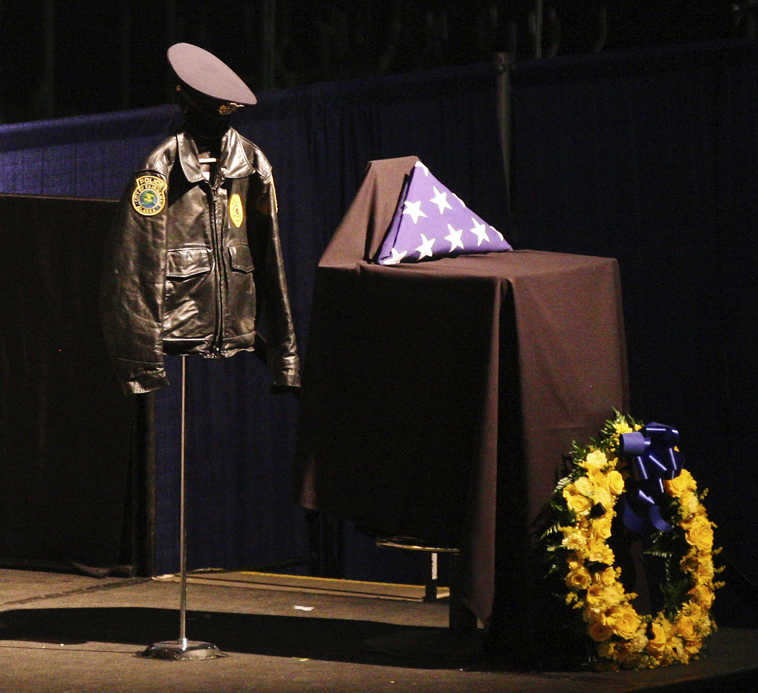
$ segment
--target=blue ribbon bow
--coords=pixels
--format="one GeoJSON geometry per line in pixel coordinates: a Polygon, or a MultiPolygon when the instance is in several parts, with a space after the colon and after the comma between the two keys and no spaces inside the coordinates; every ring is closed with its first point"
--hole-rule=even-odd
{"type": "Polygon", "coordinates": [[[628,529],[639,534],[648,533],[654,529],[667,532],[673,528],[662,516],[658,503],[664,494],[663,479],[674,479],[682,469],[681,455],[675,448],[679,440],[679,431],[673,427],[658,423],[649,423],[643,427],[641,431],[620,435],[620,443],[619,454],[633,458],[634,480],[629,483],[627,490],[623,497],[623,522],[628,529]]]}

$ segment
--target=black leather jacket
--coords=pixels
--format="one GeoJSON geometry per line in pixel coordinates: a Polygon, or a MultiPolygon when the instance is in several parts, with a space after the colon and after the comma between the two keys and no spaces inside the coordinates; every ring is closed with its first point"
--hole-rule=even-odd
{"type": "Polygon", "coordinates": [[[276,196],[271,165],[258,147],[230,127],[222,138],[215,179],[208,182],[201,171],[196,143],[187,132],[168,137],[150,155],[125,192],[106,249],[101,295],[101,306],[104,334],[118,377],[127,393],[145,393],[168,384],[164,364],[164,354],[199,354],[209,357],[229,357],[242,350],[255,350],[260,313],[265,313],[267,328],[266,354],[275,386],[300,386],[299,364],[278,229],[276,196]]]}

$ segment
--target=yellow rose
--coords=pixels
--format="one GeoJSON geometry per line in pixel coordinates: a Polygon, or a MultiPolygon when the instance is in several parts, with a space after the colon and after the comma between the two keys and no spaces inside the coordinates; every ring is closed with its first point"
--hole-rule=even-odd
{"type": "Polygon", "coordinates": [[[592,506],[591,495],[592,491],[592,487],[588,478],[584,476],[578,479],[573,483],[567,485],[562,489],[562,494],[567,503],[569,509],[578,514],[583,514],[589,511],[592,506]]]}
{"type": "Polygon", "coordinates": [[[563,495],[569,509],[578,515],[586,514],[592,508],[592,500],[583,494],[577,492],[575,487],[572,484],[563,489],[563,495]]]}
{"type": "Polygon", "coordinates": [[[682,527],[685,528],[685,535],[688,543],[700,551],[705,552],[710,552],[713,545],[713,528],[711,523],[706,517],[698,515],[692,518],[691,521],[682,523],[682,527]]]}
{"type": "Polygon", "coordinates": [[[613,634],[612,628],[597,621],[590,624],[588,628],[588,635],[596,642],[600,642],[607,641],[613,634]]]}
{"type": "Polygon", "coordinates": [[[663,628],[665,635],[667,639],[671,637],[673,626],[672,622],[662,614],[657,617],[656,622],[663,628]]]}
{"type": "Polygon", "coordinates": [[[562,546],[572,551],[582,552],[586,551],[587,545],[585,534],[573,527],[561,527],[560,529],[564,535],[562,542],[562,546]]]}
{"type": "MultiPolygon", "coordinates": [[[[596,469],[588,470],[588,477],[592,483],[593,487],[599,487],[608,490],[608,475],[604,472],[600,470],[596,469]]],[[[593,494],[595,491],[593,488],[593,494]]]]}
{"type": "Polygon", "coordinates": [[[620,472],[613,470],[607,475],[608,481],[608,487],[611,494],[618,496],[623,493],[625,486],[623,477],[620,472]]]}
{"type": "Polygon", "coordinates": [[[689,553],[684,556],[680,561],[680,568],[685,572],[691,574],[695,574],[699,567],[699,561],[697,553],[694,549],[690,549],[689,553]]]}
{"type": "Polygon", "coordinates": [[[688,594],[693,600],[693,601],[702,606],[705,610],[709,610],[713,604],[714,598],[713,591],[704,584],[698,584],[689,590],[688,594]]]}
{"type": "Polygon", "coordinates": [[[591,523],[590,529],[593,539],[606,540],[611,537],[612,531],[612,516],[606,512],[606,515],[593,520],[591,523]]]}
{"type": "Polygon", "coordinates": [[[701,639],[710,636],[716,629],[715,623],[706,613],[701,618],[696,620],[696,629],[701,639]]]}
{"type": "Polygon", "coordinates": [[[600,486],[593,486],[592,499],[595,503],[601,504],[606,511],[611,509],[613,505],[611,495],[607,488],[600,486]]]}
{"type": "Polygon", "coordinates": [[[627,641],[636,635],[641,623],[640,619],[636,612],[631,606],[624,605],[619,607],[612,609],[609,615],[609,619],[614,633],[627,641]]]}
{"type": "Polygon", "coordinates": [[[629,646],[632,652],[636,653],[640,653],[646,649],[648,639],[645,632],[645,628],[640,628],[629,643],[629,646]]]}
{"type": "Polygon", "coordinates": [[[583,567],[579,567],[569,571],[565,579],[565,583],[568,588],[574,590],[586,590],[591,582],[591,576],[588,570],[583,567]]]}
{"type": "Polygon", "coordinates": [[[594,572],[593,579],[596,584],[607,587],[613,585],[615,582],[617,577],[616,570],[612,567],[608,567],[600,571],[594,572]]]}
{"type": "Polygon", "coordinates": [[[615,560],[613,552],[608,545],[601,541],[595,541],[591,540],[588,549],[588,553],[587,555],[589,560],[607,565],[613,565],[615,560]]]}
{"type": "Polygon", "coordinates": [[[601,450],[594,450],[588,454],[583,461],[579,463],[579,466],[589,470],[598,470],[607,465],[608,461],[605,453],[601,450]]]}
{"type": "Polygon", "coordinates": [[[698,563],[695,571],[694,572],[694,576],[699,583],[710,583],[713,579],[715,572],[712,559],[709,555],[705,555],[698,563]]]}
{"type": "Polygon", "coordinates": [[[691,491],[686,491],[679,497],[680,509],[681,514],[684,519],[688,519],[700,511],[700,504],[696,494],[691,491]]]}
{"type": "Polygon", "coordinates": [[[667,637],[666,630],[662,624],[654,620],[651,625],[652,637],[648,639],[646,648],[647,652],[655,657],[661,657],[665,648],[667,637]]]}
{"type": "Polygon", "coordinates": [[[592,494],[592,484],[587,476],[582,476],[577,478],[574,484],[576,491],[590,498],[592,494]]]}
{"type": "Polygon", "coordinates": [[[689,656],[697,655],[702,647],[702,643],[699,638],[694,640],[685,642],[685,648],[689,656]]]}
{"type": "Polygon", "coordinates": [[[685,664],[689,662],[690,656],[686,649],[685,645],[679,637],[673,635],[670,639],[667,645],[667,650],[666,654],[671,657],[672,661],[680,662],[685,664]]]}
{"type": "Polygon", "coordinates": [[[688,601],[683,604],[679,614],[688,617],[695,623],[696,630],[698,627],[698,623],[708,617],[701,605],[694,601],[688,601]]]}
{"type": "Polygon", "coordinates": [[[599,611],[607,609],[615,605],[620,603],[624,596],[624,592],[623,585],[617,582],[608,585],[604,585],[596,583],[591,585],[588,589],[586,597],[589,608],[599,611]]]}
{"type": "Polygon", "coordinates": [[[671,495],[677,497],[681,496],[684,491],[696,491],[696,483],[690,472],[686,469],[682,469],[679,474],[675,478],[668,480],[664,480],[664,486],[671,495]]]}
{"type": "Polygon", "coordinates": [[[639,662],[640,657],[639,652],[634,650],[634,648],[629,641],[618,642],[615,651],[615,659],[622,667],[627,669],[636,667],[639,662]]]}
{"type": "Polygon", "coordinates": [[[689,616],[681,614],[674,625],[674,633],[686,641],[691,641],[697,638],[694,621],[689,616]]]}

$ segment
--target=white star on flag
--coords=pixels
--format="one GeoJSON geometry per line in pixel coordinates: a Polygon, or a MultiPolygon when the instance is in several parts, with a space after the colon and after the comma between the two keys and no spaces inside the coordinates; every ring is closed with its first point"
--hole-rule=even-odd
{"type": "Polygon", "coordinates": [[[477,236],[477,247],[481,245],[485,241],[490,241],[486,231],[485,225],[472,218],[472,222],[474,223],[474,227],[469,231],[477,236]]]}
{"type": "Polygon", "coordinates": [[[411,216],[411,217],[415,225],[418,221],[419,217],[427,217],[427,215],[420,209],[421,201],[411,202],[406,200],[404,203],[404,209],[402,213],[411,216]]]}
{"type": "Polygon", "coordinates": [[[420,161],[415,162],[415,167],[421,168],[424,172],[425,176],[427,176],[428,177],[430,172],[429,171],[428,167],[420,161]]]}
{"type": "Polygon", "coordinates": [[[447,227],[449,231],[448,235],[444,237],[450,244],[450,253],[452,253],[457,247],[463,250],[464,246],[462,239],[463,229],[457,230],[450,224],[448,224],[447,227]]]}
{"type": "Polygon", "coordinates": [[[423,233],[419,235],[421,236],[422,242],[416,249],[419,254],[419,261],[425,257],[432,257],[433,255],[432,249],[435,241],[434,237],[428,239],[423,233]]]}
{"type": "Polygon", "coordinates": [[[438,190],[436,186],[433,185],[434,195],[429,201],[438,206],[440,214],[444,214],[444,210],[448,209],[452,210],[452,207],[447,200],[447,193],[443,191],[438,190]]]}
{"type": "Polygon", "coordinates": [[[391,257],[385,260],[385,264],[392,265],[400,263],[406,255],[406,251],[398,252],[395,248],[391,248],[391,253],[392,253],[391,257]]]}

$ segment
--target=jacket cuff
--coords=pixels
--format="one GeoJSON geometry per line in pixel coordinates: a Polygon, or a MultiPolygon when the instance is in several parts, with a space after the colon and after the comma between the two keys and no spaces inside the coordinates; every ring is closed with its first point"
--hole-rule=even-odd
{"type": "Polygon", "coordinates": [[[169,380],[166,373],[165,368],[161,367],[141,373],[127,380],[123,384],[124,393],[128,395],[141,394],[145,394],[169,385],[169,380]]]}
{"type": "Polygon", "coordinates": [[[291,357],[286,357],[286,363],[271,364],[272,376],[272,385],[275,387],[290,387],[297,388],[301,386],[301,379],[299,366],[299,362],[291,357]]]}

